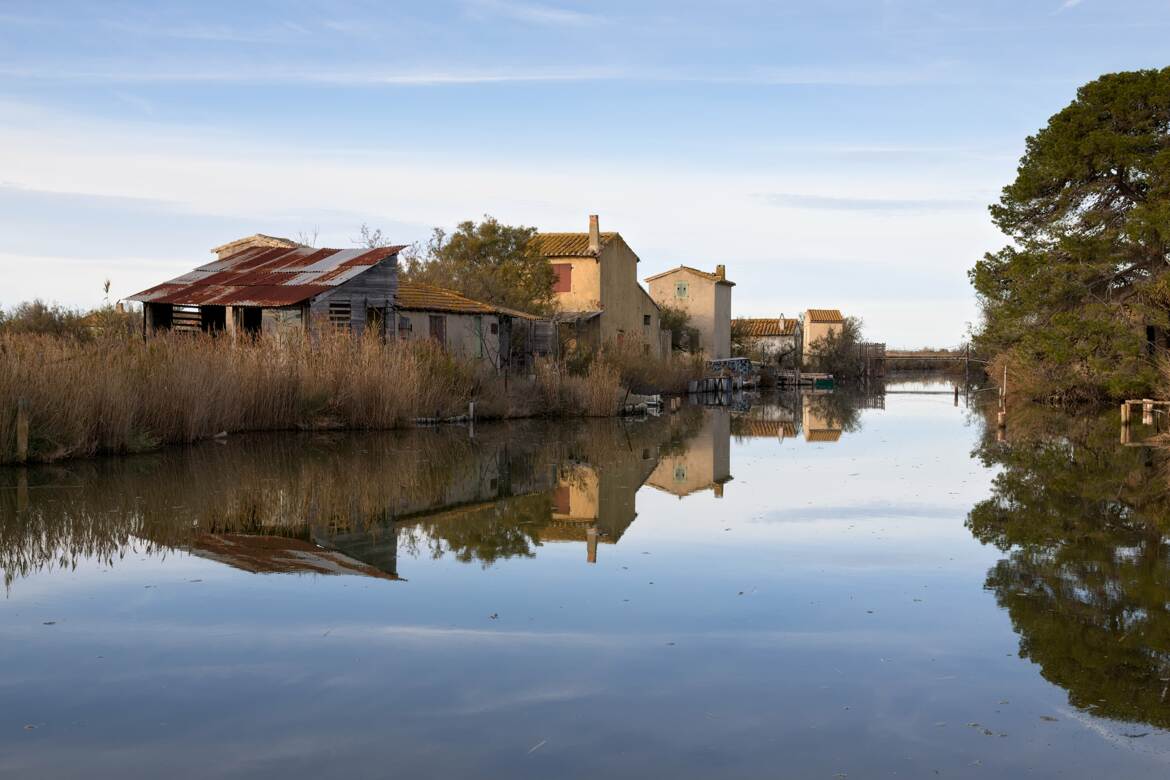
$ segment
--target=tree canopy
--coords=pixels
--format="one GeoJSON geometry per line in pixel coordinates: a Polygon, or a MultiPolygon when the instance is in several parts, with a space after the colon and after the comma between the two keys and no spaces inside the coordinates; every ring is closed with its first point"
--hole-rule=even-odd
{"type": "Polygon", "coordinates": [[[537,230],[531,227],[504,225],[486,214],[482,222],[464,221],[450,235],[437,227],[425,246],[417,247],[404,258],[400,271],[405,279],[453,289],[473,299],[536,314],[550,313],[554,306],[555,272],[545,258],[536,251],[531,241],[537,230]]]}
{"type": "Polygon", "coordinates": [[[1067,399],[1099,399],[1147,390],[1157,379],[1155,353],[1166,346],[1164,333],[1170,329],[1170,284],[1165,273],[1170,255],[1170,72],[1169,68],[1106,75],[1080,88],[1074,101],[1050,119],[1044,128],[1029,138],[1014,181],[1004,188],[998,204],[989,207],[994,223],[1013,240],[1011,245],[986,256],[968,273],[980,301],[983,321],[976,337],[979,347],[1007,359],[1014,372],[1027,375],[1039,394],[1067,399]]]}

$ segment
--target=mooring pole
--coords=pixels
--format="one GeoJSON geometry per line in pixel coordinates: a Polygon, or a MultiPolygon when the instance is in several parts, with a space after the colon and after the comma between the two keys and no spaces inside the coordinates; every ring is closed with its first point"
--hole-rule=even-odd
{"type": "Polygon", "coordinates": [[[23,398],[17,400],[16,421],[16,450],[17,462],[22,463],[27,462],[29,433],[29,420],[27,400],[23,398]]]}

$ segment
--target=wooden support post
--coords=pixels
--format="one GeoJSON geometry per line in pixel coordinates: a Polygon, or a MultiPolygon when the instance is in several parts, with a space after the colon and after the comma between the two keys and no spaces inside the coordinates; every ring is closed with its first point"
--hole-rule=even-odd
{"type": "Polygon", "coordinates": [[[27,469],[20,468],[17,478],[17,512],[22,514],[28,510],[29,498],[27,469]]]}
{"type": "Polygon", "coordinates": [[[20,398],[17,403],[16,418],[16,456],[17,462],[22,463],[27,461],[28,454],[29,432],[29,418],[28,407],[26,399],[20,398]]]}
{"type": "Polygon", "coordinates": [[[1131,410],[1129,401],[1123,401],[1120,409],[1122,426],[1127,427],[1131,424],[1131,410]]]}
{"type": "Polygon", "coordinates": [[[1153,425],[1153,402],[1148,399],[1143,399],[1142,406],[1142,425],[1153,425]]]}

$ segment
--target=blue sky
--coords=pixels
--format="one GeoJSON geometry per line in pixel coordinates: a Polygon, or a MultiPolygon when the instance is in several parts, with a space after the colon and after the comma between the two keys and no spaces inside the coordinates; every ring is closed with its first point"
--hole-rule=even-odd
{"type": "Polygon", "coordinates": [[[620,231],[642,259],[642,278],[681,263],[728,267],[736,316],[779,315],[813,307],[838,307],[864,318],[868,337],[901,346],[957,344],[976,312],[964,273],[982,253],[1004,243],[985,211],[1014,172],[1025,138],[1073,98],[1077,86],[1105,72],[1170,65],[1170,0],[980,0],[823,0],[804,2],[522,2],[491,0],[384,3],[347,0],[278,2],[0,2],[0,306],[35,296],[77,306],[100,302],[102,280],[112,279],[112,296],[126,295],[205,261],[209,247],[255,231],[288,236],[319,230],[319,245],[348,247],[364,221],[405,243],[483,213],[546,230],[585,230],[588,213],[600,213],[603,229],[620,231]]]}

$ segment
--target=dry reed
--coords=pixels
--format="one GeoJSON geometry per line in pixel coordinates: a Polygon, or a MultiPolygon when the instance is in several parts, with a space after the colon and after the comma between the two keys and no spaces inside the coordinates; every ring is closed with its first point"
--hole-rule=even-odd
{"type": "Polygon", "coordinates": [[[231,342],[223,339],[172,334],[143,342],[132,339],[102,339],[91,343],[49,336],[27,335],[0,336],[0,464],[16,461],[15,409],[20,398],[26,400],[30,423],[29,460],[46,461],[97,454],[143,451],[166,443],[186,443],[228,432],[310,429],[388,429],[407,426],[419,418],[450,417],[465,413],[473,400],[481,417],[614,415],[621,410],[620,374],[612,365],[598,363],[583,376],[570,376],[556,366],[541,364],[533,381],[512,379],[510,383],[483,364],[459,360],[429,343],[403,344],[329,333],[311,339],[231,342]]]}

